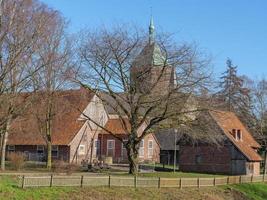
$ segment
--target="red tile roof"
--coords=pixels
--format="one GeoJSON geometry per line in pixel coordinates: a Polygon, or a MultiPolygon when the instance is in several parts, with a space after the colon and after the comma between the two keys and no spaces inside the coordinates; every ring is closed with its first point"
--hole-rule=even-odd
{"type": "MultiPolygon", "coordinates": [[[[106,129],[115,134],[125,134],[125,133],[130,131],[130,125],[128,119],[125,119],[126,126],[125,128],[121,119],[109,119],[105,126],[106,129]]],[[[105,131],[102,132],[104,133],[109,134],[105,131]]]]}
{"type": "Polygon", "coordinates": [[[247,159],[251,161],[260,161],[262,160],[261,156],[257,153],[255,149],[259,148],[260,146],[255,140],[253,137],[233,112],[222,111],[214,110],[215,111],[210,111],[210,113],[213,118],[217,123],[223,131],[224,133],[236,147],[236,148],[240,150],[247,159]],[[236,130],[240,129],[242,133],[242,140],[236,140],[232,134],[232,129],[236,129],[236,130]]]}
{"type": "MultiPolygon", "coordinates": [[[[69,90],[56,92],[55,99],[55,105],[54,109],[56,113],[52,121],[52,144],[59,145],[68,145],[84,124],[84,121],[78,120],[81,113],[80,111],[83,111],[89,103],[92,97],[93,97],[93,93],[82,89],[78,90],[69,90]]],[[[10,133],[8,139],[8,145],[45,145],[45,140],[43,136],[40,132],[40,123],[37,122],[39,117],[43,122],[46,106],[46,102],[42,93],[38,93],[37,98],[35,97],[35,101],[29,107],[25,113],[14,120],[11,125],[10,133]]]]}

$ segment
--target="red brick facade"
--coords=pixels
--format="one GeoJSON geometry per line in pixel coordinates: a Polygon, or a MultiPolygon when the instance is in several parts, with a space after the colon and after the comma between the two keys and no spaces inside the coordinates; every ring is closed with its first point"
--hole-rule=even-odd
{"type": "MultiPolygon", "coordinates": [[[[98,139],[99,146],[99,150],[97,150],[97,156],[99,159],[105,157],[112,157],[114,163],[123,163],[127,162],[127,153],[120,140],[117,139],[111,135],[107,134],[99,134],[98,139]],[[115,147],[111,149],[108,150],[108,141],[114,142],[115,147]]],[[[139,158],[140,162],[147,161],[152,161],[159,162],[159,155],[160,149],[158,144],[153,135],[149,134],[151,135],[146,136],[144,140],[143,141],[143,149],[142,147],[140,151],[139,149],[139,158]],[[149,148],[149,141],[152,145],[152,149],[151,146],[149,148]]],[[[117,135],[124,139],[127,140],[127,136],[120,134],[122,135],[117,135]]]]}
{"type": "Polygon", "coordinates": [[[250,174],[258,175],[260,172],[260,161],[248,161],[244,155],[235,147],[229,143],[228,143],[223,146],[218,147],[213,145],[201,144],[195,146],[189,145],[181,145],[179,153],[179,170],[186,172],[203,172],[224,174],[235,175],[240,175],[245,174],[252,175],[250,174]]]}
{"type": "Polygon", "coordinates": [[[179,156],[179,167],[181,171],[185,171],[190,172],[188,171],[199,172],[221,173],[229,173],[231,169],[231,154],[228,147],[224,146],[220,148],[219,148],[212,146],[203,145],[199,145],[197,146],[181,146],[179,156]]]}
{"type": "MultiPolygon", "coordinates": [[[[8,145],[7,148],[7,155],[11,152],[20,152],[25,154],[27,160],[38,161],[46,161],[46,151],[47,153],[46,146],[44,145],[8,145]],[[43,147],[43,151],[41,150],[43,147]]],[[[55,160],[62,160],[69,163],[70,147],[66,145],[56,145],[55,144],[54,149],[52,152],[52,161],[55,160]]]]}

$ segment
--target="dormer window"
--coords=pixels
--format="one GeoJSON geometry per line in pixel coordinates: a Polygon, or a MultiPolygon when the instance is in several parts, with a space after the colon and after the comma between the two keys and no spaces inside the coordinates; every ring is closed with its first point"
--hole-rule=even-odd
{"type": "Polygon", "coordinates": [[[236,140],[238,140],[238,141],[242,140],[242,133],[240,129],[238,129],[236,135],[236,140]]]}
{"type": "Polygon", "coordinates": [[[242,133],[240,129],[232,129],[232,134],[235,139],[235,140],[240,141],[242,140],[242,133]]]}
{"type": "Polygon", "coordinates": [[[236,129],[232,129],[232,134],[235,139],[236,137],[236,129]]]}

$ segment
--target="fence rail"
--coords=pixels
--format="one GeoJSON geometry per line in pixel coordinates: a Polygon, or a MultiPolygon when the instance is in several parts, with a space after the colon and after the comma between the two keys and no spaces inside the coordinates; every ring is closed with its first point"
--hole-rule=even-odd
{"type": "Polygon", "coordinates": [[[115,186],[124,187],[122,186],[133,187],[158,187],[156,188],[173,187],[181,188],[186,187],[203,187],[233,184],[263,182],[267,182],[267,177],[262,175],[253,176],[234,176],[203,178],[163,178],[149,177],[127,176],[58,176],[52,175],[50,176],[24,176],[20,177],[20,181],[19,185],[23,188],[30,187],[42,187],[65,186],[76,186],[80,187],[89,186],[109,186],[107,187],[115,186]]]}

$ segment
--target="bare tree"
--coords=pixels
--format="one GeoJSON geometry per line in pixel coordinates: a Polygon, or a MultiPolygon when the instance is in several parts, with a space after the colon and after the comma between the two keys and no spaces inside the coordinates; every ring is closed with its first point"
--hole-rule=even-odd
{"type": "Polygon", "coordinates": [[[58,115],[64,114],[62,109],[60,114],[59,111],[61,109],[56,108],[60,106],[64,108],[64,102],[61,102],[62,105],[58,105],[58,101],[59,95],[65,94],[57,91],[64,89],[66,86],[68,81],[67,74],[71,66],[71,43],[65,33],[66,24],[64,20],[58,13],[54,13],[50,26],[49,33],[43,42],[44,44],[38,53],[40,58],[38,61],[43,67],[30,78],[32,78],[32,82],[37,92],[35,101],[40,101],[40,106],[34,113],[37,119],[40,133],[46,141],[47,151],[47,168],[51,170],[52,162],[52,135],[53,119],[58,115]]]}
{"type": "Polygon", "coordinates": [[[32,85],[32,77],[43,67],[44,63],[41,63],[42,58],[40,53],[48,44],[43,42],[53,34],[51,32],[52,26],[51,22],[56,14],[56,12],[52,10],[42,3],[34,0],[15,0],[13,1],[1,1],[0,4],[0,80],[0,93],[1,117],[0,121],[1,133],[1,169],[5,170],[5,163],[6,145],[8,138],[8,133],[12,122],[18,115],[22,113],[29,103],[29,96],[27,92],[36,89],[32,85]]]}
{"type": "Polygon", "coordinates": [[[254,114],[257,121],[257,128],[259,136],[259,139],[263,146],[265,155],[264,158],[264,174],[266,174],[267,166],[267,82],[265,78],[262,79],[254,82],[250,84],[251,92],[252,90],[253,108],[254,114]]]}
{"type": "Polygon", "coordinates": [[[89,117],[85,116],[90,121],[108,133],[120,140],[126,148],[129,162],[129,173],[134,174],[137,172],[137,160],[140,141],[154,129],[165,125],[172,121],[174,126],[178,127],[182,124],[186,123],[187,119],[192,118],[194,113],[202,109],[197,106],[191,106],[185,105],[190,96],[197,93],[209,76],[207,72],[208,60],[204,58],[197,49],[196,45],[188,44],[184,44],[177,46],[168,35],[160,34],[157,38],[157,43],[154,34],[154,28],[151,23],[149,33],[149,40],[147,40],[140,30],[122,27],[116,27],[111,30],[103,29],[93,32],[85,32],[80,44],[79,53],[81,64],[80,72],[76,79],[83,87],[94,90],[97,96],[101,99],[104,105],[110,107],[116,114],[122,125],[128,137],[127,142],[89,117]]]}

